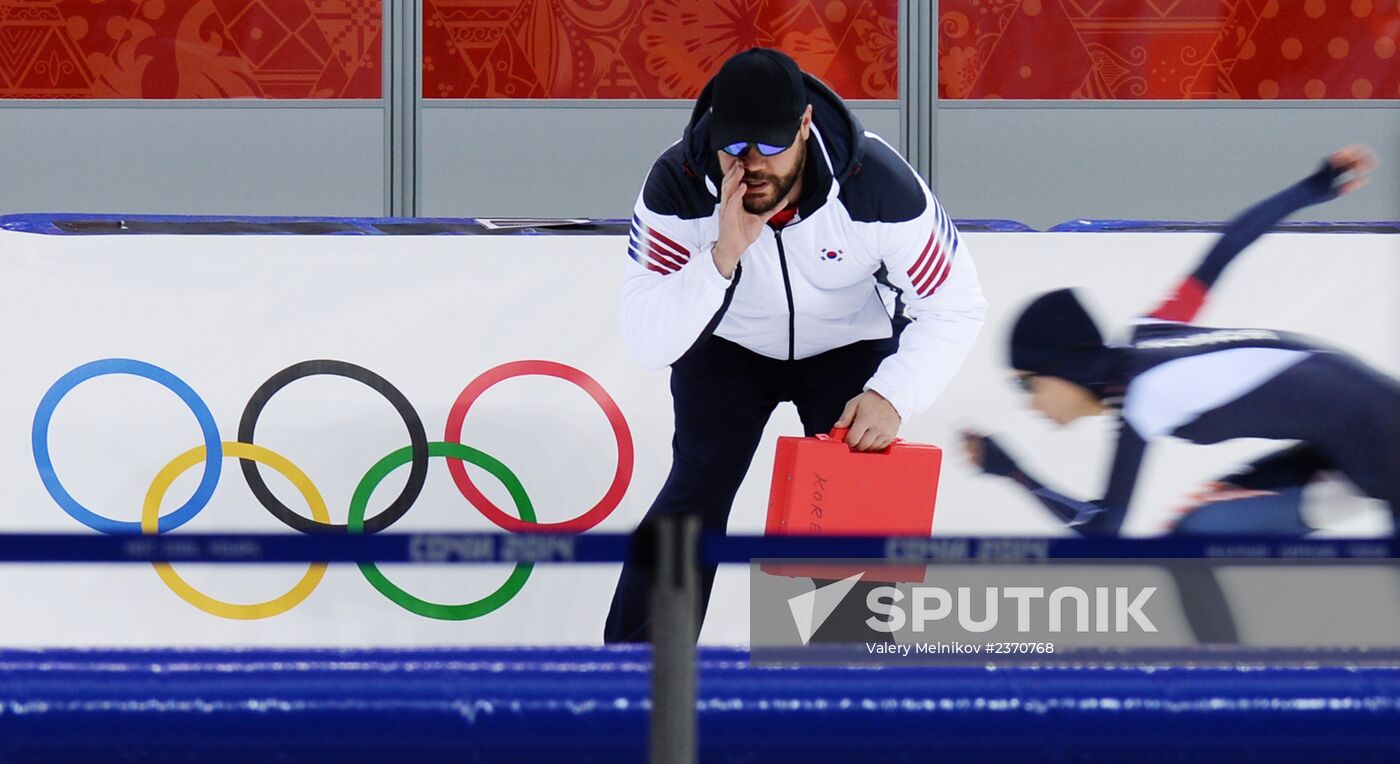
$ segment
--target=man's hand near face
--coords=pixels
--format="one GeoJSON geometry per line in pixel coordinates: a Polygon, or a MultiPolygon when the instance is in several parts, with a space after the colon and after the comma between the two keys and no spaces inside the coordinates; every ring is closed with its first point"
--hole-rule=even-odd
{"type": "Polygon", "coordinates": [[[718,239],[713,249],[712,254],[716,267],[725,278],[731,278],[742,255],[758,238],[764,225],[777,213],[781,205],[776,206],[768,212],[758,215],[751,214],[744,207],[745,186],[742,181],[745,174],[744,162],[734,161],[723,177],[720,193],[719,232],[718,239]]]}

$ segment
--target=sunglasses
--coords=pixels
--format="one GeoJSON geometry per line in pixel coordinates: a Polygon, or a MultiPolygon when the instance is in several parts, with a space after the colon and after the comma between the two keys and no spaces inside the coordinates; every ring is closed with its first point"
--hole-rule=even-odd
{"type": "Polygon", "coordinates": [[[1017,376],[1014,381],[1017,386],[1024,392],[1029,394],[1034,392],[1034,388],[1033,381],[1035,377],[1040,375],[1032,374],[1017,376]]]}
{"type": "Polygon", "coordinates": [[[722,147],[721,151],[733,157],[739,157],[747,153],[749,147],[753,146],[761,156],[768,157],[777,155],[787,150],[789,146],[778,146],[764,143],[752,142],[737,142],[722,147]]]}

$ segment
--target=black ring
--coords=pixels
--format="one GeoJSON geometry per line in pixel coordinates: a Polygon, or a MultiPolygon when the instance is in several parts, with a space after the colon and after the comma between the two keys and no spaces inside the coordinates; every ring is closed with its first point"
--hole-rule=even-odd
{"type": "MultiPolygon", "coordinates": [[[[271,397],[293,381],[313,375],[335,375],[363,383],[386,398],[401,417],[408,430],[412,455],[410,471],[406,484],[399,496],[383,511],[365,519],[365,533],[375,533],[387,528],[403,516],[418,498],[426,480],[429,458],[427,436],[420,417],[403,394],[386,380],[368,369],[348,362],[322,359],[305,361],[293,365],[273,375],[256,390],[245,407],[238,429],[238,441],[253,444],[256,425],[261,412],[271,397]]],[[[240,466],[250,489],[261,504],[277,519],[296,530],[306,533],[348,533],[346,524],[322,523],[299,514],[278,500],[261,477],[257,463],[247,459],[240,459],[240,466]]]]}

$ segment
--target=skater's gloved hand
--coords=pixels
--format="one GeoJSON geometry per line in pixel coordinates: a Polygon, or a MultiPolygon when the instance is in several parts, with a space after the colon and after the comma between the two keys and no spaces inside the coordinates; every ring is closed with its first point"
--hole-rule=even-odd
{"type": "Polygon", "coordinates": [[[900,415],[890,402],[874,390],[867,390],[849,401],[834,427],[849,429],[845,442],[855,451],[881,450],[891,445],[897,436],[901,421],[900,415]]]}
{"type": "Polygon", "coordinates": [[[1376,154],[1367,146],[1358,144],[1345,147],[1335,152],[1328,158],[1316,177],[1318,182],[1324,184],[1323,188],[1331,188],[1339,195],[1344,195],[1365,186],[1369,181],[1370,174],[1378,164],[1376,154]]]}
{"type": "Polygon", "coordinates": [[[964,453],[975,466],[987,474],[1004,477],[1012,477],[1021,472],[1020,468],[1008,453],[991,437],[965,430],[962,434],[964,453]]]}

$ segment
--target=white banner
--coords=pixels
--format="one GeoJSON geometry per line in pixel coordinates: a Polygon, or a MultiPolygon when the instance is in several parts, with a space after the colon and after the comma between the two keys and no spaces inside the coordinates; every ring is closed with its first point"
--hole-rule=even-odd
{"type": "MultiPolygon", "coordinates": [[[[427,443],[447,441],[449,417],[457,403],[462,442],[494,458],[519,480],[538,521],[623,532],[640,520],[669,470],[672,419],[666,372],[643,372],[626,356],[617,333],[617,295],[626,249],[622,237],[49,236],[0,232],[0,284],[7,380],[0,418],[0,454],[8,468],[2,531],[111,531],[140,528],[144,508],[170,531],[279,531],[314,515],[306,496],[320,496],[329,522],[346,523],[356,489],[374,463],[412,444],[415,419],[427,443]],[[197,446],[238,441],[251,402],[258,403],[254,439],[271,510],[253,493],[232,445],[216,472],[198,453],[171,462],[197,446]],[[175,477],[163,496],[149,496],[160,474],[175,477]],[[619,453],[634,455],[633,469],[619,469],[619,453]]],[[[616,566],[537,566],[524,581],[507,566],[384,567],[382,574],[400,593],[387,597],[354,565],[333,565],[322,574],[294,566],[224,568],[190,565],[159,575],[148,566],[10,565],[0,592],[5,646],[597,644],[617,573],[616,566]]],[[[1110,328],[1154,304],[1198,259],[1213,237],[1202,234],[966,234],[992,308],[987,328],[959,378],[932,411],[906,424],[902,437],[955,449],[958,427],[991,429],[1035,472],[1086,499],[1100,494],[1113,437],[1105,422],[1083,423],[1060,431],[1028,414],[1003,365],[1009,323],[1028,300],[1046,290],[1074,284],[1110,328]]],[[[1400,260],[1393,235],[1274,234],[1257,244],[1225,275],[1202,319],[1208,324],[1301,330],[1342,346],[1400,376],[1400,260]]],[[[494,530],[490,514],[519,516],[516,502],[491,470],[469,466],[465,482],[437,455],[412,482],[410,463],[391,470],[364,505],[370,528],[403,510],[393,530],[494,530]],[[488,501],[467,501],[471,485],[488,501]]],[[[1056,534],[1066,532],[1035,503],[1005,482],[975,475],[955,452],[945,460],[935,534],[1056,534]]],[[[1126,532],[1157,534],[1194,487],[1270,447],[1261,441],[1215,445],[1155,444],[1150,453],[1126,532]]],[[[776,436],[801,432],[794,410],[784,406],[773,419],[730,518],[732,532],[761,531],[776,436]]],[[[730,566],[718,578],[703,640],[739,644],[747,639],[747,567],[730,566]]],[[[1382,511],[1362,503],[1328,527],[1336,533],[1371,533],[1388,527],[1382,511]]]]}

